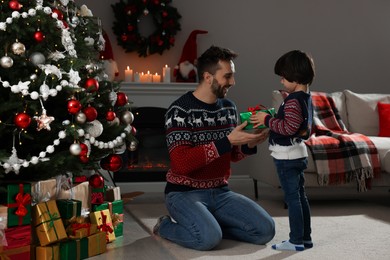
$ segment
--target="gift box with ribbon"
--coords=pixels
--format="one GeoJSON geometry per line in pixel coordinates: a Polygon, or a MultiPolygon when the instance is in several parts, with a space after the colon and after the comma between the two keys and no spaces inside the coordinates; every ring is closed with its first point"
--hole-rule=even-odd
{"type": "MultiPolygon", "coordinates": [[[[257,106],[248,108],[248,112],[244,112],[240,113],[240,117],[241,123],[242,123],[246,121],[249,123],[245,126],[245,128],[243,129],[248,130],[254,129],[252,123],[250,123],[250,117],[260,111],[263,112],[265,112],[269,114],[273,117],[275,116],[275,109],[273,108],[266,108],[266,107],[261,105],[257,105],[257,106]]],[[[259,129],[266,128],[266,126],[265,125],[261,125],[256,128],[259,129]]]]}
{"type": "Polygon", "coordinates": [[[60,246],[57,242],[57,244],[46,246],[38,246],[35,248],[35,252],[36,258],[34,259],[45,260],[60,260],[60,246]]]}
{"type": "Polygon", "coordinates": [[[98,225],[97,224],[87,223],[73,223],[68,226],[66,230],[67,233],[69,238],[72,239],[81,239],[89,236],[96,233],[98,229],[97,230],[98,225]]]}
{"type": "Polygon", "coordinates": [[[88,237],[87,236],[88,244],[88,257],[96,256],[97,255],[106,252],[106,246],[107,248],[106,241],[106,233],[104,232],[100,232],[100,231],[88,237]]]}
{"type": "Polygon", "coordinates": [[[86,239],[70,240],[60,243],[60,259],[63,260],[77,260],[84,259],[88,258],[88,240],[85,238],[86,239]]]}
{"type": "Polygon", "coordinates": [[[23,246],[15,248],[4,250],[0,247],[0,259],[9,260],[30,260],[30,245],[25,245],[27,246],[23,246]]]}
{"type": "Polygon", "coordinates": [[[34,205],[43,202],[55,199],[57,194],[56,189],[56,181],[55,177],[50,179],[44,180],[31,183],[31,187],[32,205],[34,205]]]}
{"type": "Polygon", "coordinates": [[[33,206],[32,212],[33,214],[33,223],[41,246],[45,246],[52,243],[60,241],[67,238],[67,234],[64,227],[62,220],[55,201],[51,199],[50,201],[37,204],[37,205],[33,206]]]}
{"type": "Polygon", "coordinates": [[[19,226],[8,228],[4,230],[4,238],[6,243],[3,246],[3,250],[6,250],[20,247],[28,245],[32,244],[31,243],[31,225],[26,225],[22,226],[19,226]]]}
{"type": "Polygon", "coordinates": [[[72,181],[75,185],[76,184],[88,181],[88,180],[87,176],[83,175],[79,176],[74,176],[72,177],[72,181]]]}
{"type": "Polygon", "coordinates": [[[0,203],[8,208],[7,211],[7,226],[10,227],[25,225],[31,223],[31,183],[20,183],[18,184],[4,184],[0,190],[0,203]]]}
{"type": "Polygon", "coordinates": [[[93,211],[96,211],[108,209],[110,213],[112,222],[114,229],[115,236],[118,237],[123,235],[123,200],[116,200],[112,202],[106,202],[100,205],[96,205],[93,209],[93,211]]]}
{"type": "Polygon", "coordinates": [[[112,222],[111,215],[108,209],[107,209],[99,211],[93,212],[90,213],[90,217],[91,223],[96,224],[97,224],[97,226],[98,230],[106,233],[106,236],[107,242],[111,242],[115,240],[116,239],[112,222]]]}
{"type": "Polygon", "coordinates": [[[121,198],[120,187],[107,187],[105,193],[105,201],[107,201],[112,202],[117,200],[121,200],[121,198]]]}
{"type": "Polygon", "coordinates": [[[72,199],[81,201],[81,208],[84,209],[90,209],[90,200],[91,196],[90,195],[90,191],[89,182],[88,181],[75,185],[68,190],[64,189],[60,189],[58,192],[57,199],[72,199]]]}
{"type": "Polygon", "coordinates": [[[68,220],[72,218],[72,217],[76,217],[81,215],[81,201],[77,200],[65,199],[60,199],[56,201],[58,209],[62,219],[64,220],[68,220]]]}

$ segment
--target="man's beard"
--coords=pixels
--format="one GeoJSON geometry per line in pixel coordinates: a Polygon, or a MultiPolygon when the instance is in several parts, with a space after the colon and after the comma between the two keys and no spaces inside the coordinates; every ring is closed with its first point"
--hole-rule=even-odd
{"type": "Polygon", "coordinates": [[[211,87],[213,92],[217,98],[225,98],[225,97],[230,86],[231,85],[223,85],[225,86],[220,85],[218,81],[214,78],[211,87]]]}

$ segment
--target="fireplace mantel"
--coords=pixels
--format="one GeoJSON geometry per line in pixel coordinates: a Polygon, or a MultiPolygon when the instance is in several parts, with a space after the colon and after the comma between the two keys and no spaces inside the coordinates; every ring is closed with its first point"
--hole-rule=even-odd
{"type": "Polygon", "coordinates": [[[143,83],[127,82],[123,82],[120,86],[120,91],[125,93],[128,97],[129,101],[135,107],[147,106],[152,107],[159,107],[168,108],[171,103],[179,97],[189,91],[195,90],[197,83],[143,83]]]}

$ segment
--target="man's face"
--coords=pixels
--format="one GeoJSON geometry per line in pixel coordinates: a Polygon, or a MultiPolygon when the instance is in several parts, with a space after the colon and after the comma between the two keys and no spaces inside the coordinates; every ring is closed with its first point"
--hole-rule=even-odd
{"type": "Polygon", "coordinates": [[[219,64],[220,67],[213,76],[213,81],[211,87],[211,89],[214,95],[218,98],[225,98],[230,87],[234,85],[235,81],[234,77],[235,69],[233,61],[228,62],[224,61],[220,61],[219,64]]]}

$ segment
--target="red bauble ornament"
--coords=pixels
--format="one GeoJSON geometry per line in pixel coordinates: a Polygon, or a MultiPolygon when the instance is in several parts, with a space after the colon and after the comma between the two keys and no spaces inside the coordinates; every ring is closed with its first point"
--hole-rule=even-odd
{"type": "Polygon", "coordinates": [[[137,132],[137,130],[133,125],[131,129],[131,134],[134,136],[136,136],[137,132]]]}
{"type": "Polygon", "coordinates": [[[104,179],[101,175],[97,174],[95,174],[89,177],[89,185],[94,188],[103,188],[104,186],[104,179]]]}
{"type": "Polygon", "coordinates": [[[108,121],[112,121],[116,118],[116,114],[115,112],[110,110],[110,111],[107,112],[106,116],[106,120],[108,121]]]}
{"type": "Polygon", "coordinates": [[[17,11],[21,9],[22,5],[17,1],[15,0],[11,0],[9,3],[9,7],[13,10],[17,11]]]}
{"type": "Polygon", "coordinates": [[[86,116],[86,120],[89,122],[93,121],[97,118],[98,114],[97,110],[93,107],[91,106],[89,106],[85,108],[84,107],[83,112],[86,116]]]}
{"type": "Polygon", "coordinates": [[[81,151],[80,156],[87,156],[88,152],[88,146],[86,144],[82,143],[80,143],[81,151]]]}
{"type": "Polygon", "coordinates": [[[119,106],[123,106],[127,104],[128,102],[128,98],[126,94],[122,92],[117,92],[117,98],[116,105],[119,106]]]}
{"type": "Polygon", "coordinates": [[[80,111],[81,107],[82,107],[80,102],[77,100],[73,99],[69,101],[68,102],[67,106],[68,110],[69,113],[74,115],[78,113],[80,111]]]}
{"type": "Polygon", "coordinates": [[[85,155],[79,155],[79,158],[82,163],[88,163],[89,159],[89,157],[85,155]]]}
{"type": "Polygon", "coordinates": [[[106,157],[107,158],[102,159],[100,164],[101,164],[102,169],[110,171],[115,172],[121,169],[123,164],[122,158],[118,155],[116,154],[112,154],[106,157]]]}
{"type": "Polygon", "coordinates": [[[34,34],[34,39],[37,40],[35,41],[39,43],[43,41],[45,37],[45,35],[40,31],[36,31],[34,34]]]}
{"type": "Polygon", "coordinates": [[[96,92],[99,88],[99,83],[96,79],[92,78],[88,78],[85,83],[84,86],[85,89],[90,92],[96,92]]]}
{"type": "Polygon", "coordinates": [[[63,14],[60,10],[56,9],[53,9],[52,12],[56,14],[57,14],[57,19],[59,20],[63,20],[63,14]]]}
{"type": "Polygon", "coordinates": [[[23,129],[27,128],[29,126],[31,122],[31,118],[28,114],[24,113],[19,113],[15,116],[14,121],[15,125],[20,128],[23,129]]]}

